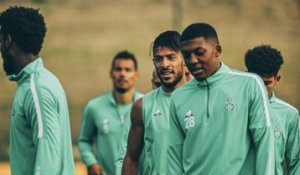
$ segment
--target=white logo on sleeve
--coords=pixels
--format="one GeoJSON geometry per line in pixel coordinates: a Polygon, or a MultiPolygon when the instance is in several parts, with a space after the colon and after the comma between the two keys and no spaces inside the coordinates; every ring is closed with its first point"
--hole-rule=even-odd
{"type": "Polygon", "coordinates": [[[188,110],[188,111],[185,116],[184,120],[185,124],[185,129],[191,128],[195,126],[195,119],[194,115],[191,110],[188,110]]]}
{"type": "Polygon", "coordinates": [[[107,134],[109,133],[109,120],[108,119],[104,119],[102,122],[102,128],[104,133],[107,134]]]}
{"type": "Polygon", "coordinates": [[[161,109],[157,109],[154,113],[154,117],[158,117],[162,115],[161,111],[159,110],[161,109]]]}

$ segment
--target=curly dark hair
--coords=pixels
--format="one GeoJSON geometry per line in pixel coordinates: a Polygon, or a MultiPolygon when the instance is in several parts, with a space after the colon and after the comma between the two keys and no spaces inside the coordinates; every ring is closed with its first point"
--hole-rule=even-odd
{"type": "Polygon", "coordinates": [[[252,49],[248,50],[245,55],[245,64],[247,68],[248,72],[256,73],[257,74],[261,76],[276,76],[280,69],[282,64],[284,63],[283,58],[281,54],[281,52],[274,48],[273,48],[269,45],[260,45],[262,46],[257,46],[252,49]]]}
{"type": "Polygon", "coordinates": [[[37,55],[41,50],[45,35],[47,30],[46,25],[44,21],[44,17],[39,13],[39,9],[35,9],[28,7],[12,6],[0,14],[0,20],[1,32],[4,36],[10,35],[15,43],[26,53],[31,53],[37,55]]]}

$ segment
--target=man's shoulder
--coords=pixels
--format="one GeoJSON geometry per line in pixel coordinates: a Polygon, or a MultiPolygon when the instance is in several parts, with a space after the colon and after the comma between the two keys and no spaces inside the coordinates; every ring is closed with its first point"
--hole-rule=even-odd
{"type": "Polygon", "coordinates": [[[159,92],[159,88],[153,90],[149,92],[148,92],[142,96],[144,97],[140,98],[143,100],[141,101],[149,100],[151,100],[149,101],[153,100],[153,97],[155,99],[156,94],[160,93],[159,92]]]}
{"type": "Polygon", "coordinates": [[[176,89],[172,92],[172,98],[179,97],[179,98],[183,96],[182,95],[186,96],[187,94],[187,96],[192,95],[188,92],[192,91],[197,88],[197,80],[194,78],[192,79],[180,87],[176,89]]]}
{"type": "Polygon", "coordinates": [[[262,81],[260,77],[257,74],[243,71],[235,69],[230,69],[230,71],[228,71],[229,76],[233,77],[234,78],[238,81],[240,80],[251,81],[256,82],[260,82],[262,81]]]}
{"type": "Polygon", "coordinates": [[[103,107],[101,105],[107,104],[109,101],[109,96],[111,92],[106,92],[108,93],[105,93],[101,95],[96,96],[92,98],[88,101],[86,106],[89,107],[95,107],[95,106],[99,108],[103,107]]]}
{"type": "Polygon", "coordinates": [[[275,100],[274,101],[276,105],[276,107],[280,108],[281,111],[285,112],[290,114],[299,115],[299,112],[295,107],[288,103],[276,97],[275,96],[275,100]]]}

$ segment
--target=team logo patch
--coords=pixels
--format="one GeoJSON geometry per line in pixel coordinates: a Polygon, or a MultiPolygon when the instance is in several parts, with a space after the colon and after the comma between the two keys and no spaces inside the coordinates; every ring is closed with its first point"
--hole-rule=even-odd
{"type": "Polygon", "coordinates": [[[102,128],[104,133],[107,134],[109,133],[109,120],[108,119],[104,119],[102,122],[102,128]]]}
{"type": "Polygon", "coordinates": [[[280,138],[281,134],[281,131],[279,126],[276,126],[275,131],[274,129],[274,134],[275,138],[280,138]]]}
{"type": "Polygon", "coordinates": [[[162,111],[161,113],[160,109],[157,109],[154,113],[154,117],[158,117],[162,115],[162,111]]]}
{"type": "Polygon", "coordinates": [[[228,112],[233,112],[235,108],[235,106],[232,99],[229,97],[228,97],[225,103],[225,111],[228,112]]]}
{"type": "Polygon", "coordinates": [[[191,128],[195,126],[195,119],[194,115],[191,110],[188,110],[188,111],[185,116],[184,120],[185,124],[185,129],[191,128]]]}

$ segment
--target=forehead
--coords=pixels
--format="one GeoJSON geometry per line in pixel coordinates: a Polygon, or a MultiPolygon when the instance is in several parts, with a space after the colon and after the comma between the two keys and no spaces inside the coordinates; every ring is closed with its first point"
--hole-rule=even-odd
{"type": "Polygon", "coordinates": [[[112,66],[117,67],[128,67],[132,68],[130,67],[134,68],[134,64],[133,60],[126,58],[116,58],[114,61],[114,65],[112,66]]]}
{"type": "Polygon", "coordinates": [[[174,54],[178,54],[178,52],[177,52],[172,49],[168,47],[162,47],[160,46],[154,49],[154,56],[159,55],[167,55],[174,54]]]}
{"type": "Polygon", "coordinates": [[[205,48],[206,47],[212,46],[212,41],[208,40],[207,40],[203,37],[199,37],[189,40],[181,42],[182,51],[191,51],[197,48],[201,47],[205,48]]]}

